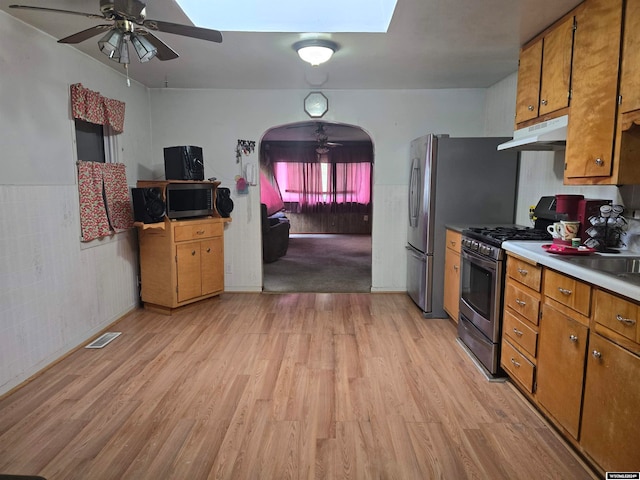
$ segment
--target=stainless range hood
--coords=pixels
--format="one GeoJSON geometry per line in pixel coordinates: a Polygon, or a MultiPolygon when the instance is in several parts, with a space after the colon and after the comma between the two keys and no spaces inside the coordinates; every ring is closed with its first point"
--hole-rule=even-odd
{"type": "Polygon", "coordinates": [[[566,140],[568,120],[568,116],[567,115],[546,121],[515,131],[513,140],[509,141],[498,146],[497,150],[504,150],[511,149],[523,151],[541,151],[564,150],[566,147],[566,140]]]}

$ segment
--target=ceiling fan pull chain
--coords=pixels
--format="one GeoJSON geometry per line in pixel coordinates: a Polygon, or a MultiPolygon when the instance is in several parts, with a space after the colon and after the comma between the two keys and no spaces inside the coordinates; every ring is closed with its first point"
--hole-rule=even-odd
{"type": "Polygon", "coordinates": [[[126,72],[126,79],[127,87],[129,87],[131,86],[128,69],[128,64],[124,64],[124,68],[126,72]]]}

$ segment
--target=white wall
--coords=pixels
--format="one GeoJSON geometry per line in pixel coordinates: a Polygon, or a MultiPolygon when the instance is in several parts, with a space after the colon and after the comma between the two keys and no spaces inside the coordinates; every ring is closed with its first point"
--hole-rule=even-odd
{"type": "MultiPolygon", "coordinates": [[[[250,187],[249,195],[237,195],[233,188],[235,176],[240,173],[235,158],[235,147],[238,139],[259,141],[265,132],[275,126],[309,119],[303,111],[303,100],[309,91],[203,90],[156,89],[151,91],[152,145],[155,178],[162,178],[163,146],[196,144],[204,148],[205,177],[217,177],[223,185],[232,188],[232,197],[235,205],[231,222],[225,230],[225,290],[230,291],[260,291],[262,286],[262,269],[258,187],[250,187]]],[[[375,151],[372,238],[372,291],[404,291],[406,286],[406,210],[409,146],[411,140],[428,132],[447,133],[453,136],[482,136],[485,90],[478,90],[384,91],[373,90],[355,91],[330,90],[324,92],[329,99],[329,111],[323,119],[357,125],[367,131],[373,140],[375,151]]],[[[243,163],[258,163],[258,151],[243,159],[243,163]]]]}
{"type": "Polygon", "coordinates": [[[134,184],[145,164],[149,164],[151,138],[147,89],[135,83],[127,89],[124,77],[71,47],[55,43],[54,39],[0,12],[0,125],[2,151],[0,165],[0,394],[9,390],[110,324],[137,305],[137,245],[135,231],[118,235],[110,240],[91,243],[90,248],[80,242],[73,121],[70,116],[69,85],[78,82],[109,97],[126,101],[125,133],[121,135],[122,156],[127,168],[128,183],[134,184]]]}

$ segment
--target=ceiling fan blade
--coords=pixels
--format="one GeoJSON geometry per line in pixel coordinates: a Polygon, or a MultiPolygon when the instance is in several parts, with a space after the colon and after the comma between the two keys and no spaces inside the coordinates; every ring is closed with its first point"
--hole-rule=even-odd
{"type": "Polygon", "coordinates": [[[156,59],[163,61],[174,59],[180,57],[174,50],[161,40],[150,32],[139,30],[135,31],[140,35],[144,35],[147,40],[157,49],[156,59]]]}
{"type": "Polygon", "coordinates": [[[50,12],[57,13],[70,14],[82,16],[89,18],[94,18],[104,20],[105,17],[103,15],[73,11],[57,9],[42,7],[29,6],[23,5],[14,5],[9,5],[9,8],[21,9],[30,10],[50,12]]]}
{"type": "Polygon", "coordinates": [[[142,24],[145,27],[151,30],[175,34],[199,39],[218,43],[222,43],[222,33],[216,30],[178,24],[155,20],[145,20],[142,24]]]}
{"type": "Polygon", "coordinates": [[[103,25],[98,25],[58,40],[58,43],[72,44],[76,44],[86,40],[109,30],[113,28],[113,25],[107,24],[101,24],[103,25]]]}

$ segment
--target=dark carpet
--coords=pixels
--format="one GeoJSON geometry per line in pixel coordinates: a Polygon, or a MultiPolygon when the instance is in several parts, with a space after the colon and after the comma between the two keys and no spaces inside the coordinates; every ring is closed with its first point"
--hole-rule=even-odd
{"type": "Polygon", "coordinates": [[[263,277],[265,292],[306,292],[329,293],[356,293],[371,292],[371,235],[322,234],[291,234],[287,254],[272,263],[264,264],[263,277]]]}

